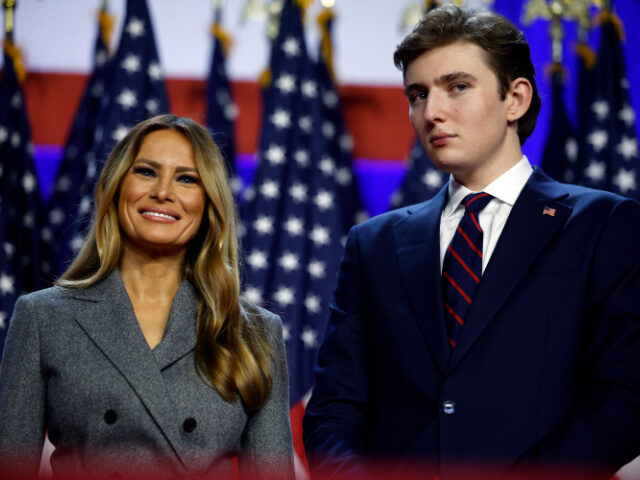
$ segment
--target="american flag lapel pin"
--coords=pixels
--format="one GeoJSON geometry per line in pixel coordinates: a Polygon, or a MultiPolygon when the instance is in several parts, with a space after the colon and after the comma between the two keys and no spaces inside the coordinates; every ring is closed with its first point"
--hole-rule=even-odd
{"type": "Polygon", "coordinates": [[[544,206],[542,214],[544,215],[548,215],[552,217],[554,217],[556,212],[556,209],[546,206],[544,206]]]}

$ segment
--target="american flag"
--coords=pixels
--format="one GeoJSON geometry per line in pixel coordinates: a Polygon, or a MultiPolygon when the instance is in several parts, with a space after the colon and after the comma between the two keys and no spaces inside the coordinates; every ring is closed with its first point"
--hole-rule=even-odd
{"type": "Polygon", "coordinates": [[[335,77],[333,73],[333,53],[331,36],[333,21],[335,17],[332,10],[326,9],[318,16],[321,34],[320,50],[318,58],[316,75],[319,83],[323,119],[321,129],[327,140],[326,152],[320,162],[329,170],[333,170],[338,187],[343,223],[343,230],[346,234],[350,227],[365,220],[368,216],[362,204],[360,193],[352,168],[352,157],[353,141],[346,128],[342,112],[340,97],[335,82],[335,77]]]}
{"type": "Polygon", "coordinates": [[[38,289],[43,287],[40,252],[41,244],[40,218],[41,214],[40,194],[32,157],[33,150],[23,94],[16,70],[16,65],[19,61],[19,52],[10,40],[4,39],[4,65],[0,89],[0,288],[0,355],[1,355],[14,303],[20,294],[38,289]]]}
{"type": "Polygon", "coordinates": [[[260,160],[252,185],[248,188],[243,220],[244,232],[243,242],[246,272],[243,291],[246,297],[279,313],[283,319],[290,374],[290,401],[292,405],[302,399],[311,389],[317,349],[322,338],[328,316],[327,302],[333,289],[342,248],[342,223],[339,190],[335,174],[335,166],[321,161],[327,153],[328,138],[322,128],[323,122],[320,90],[315,74],[315,66],[308,57],[304,39],[300,8],[291,0],[286,0],[282,8],[278,36],[272,43],[270,69],[272,81],[264,95],[263,120],[259,154],[260,160]]]}
{"type": "Polygon", "coordinates": [[[433,165],[419,140],[417,138],[410,153],[408,170],[400,189],[393,194],[391,200],[391,208],[397,208],[421,202],[427,200],[435,195],[444,185],[448,180],[448,175],[440,171],[433,165]]]}
{"type": "Polygon", "coordinates": [[[71,243],[76,231],[74,224],[80,199],[78,186],[85,183],[88,169],[92,158],[93,140],[102,98],[106,87],[105,81],[108,69],[108,41],[112,19],[104,8],[99,13],[98,26],[94,49],[94,68],[76,113],[72,127],[66,143],[49,204],[48,222],[53,236],[56,240],[55,256],[53,268],[55,274],[59,275],[65,271],[74,255],[71,243]]]}
{"type": "Polygon", "coordinates": [[[74,251],[82,246],[85,231],[92,211],[93,193],[99,173],[110,151],[126,134],[134,125],[151,116],[168,111],[168,101],[146,0],[127,0],[125,16],[122,33],[116,55],[109,63],[105,82],[106,88],[103,94],[90,156],[84,182],[80,186],[80,198],[71,246],[74,251]]]}
{"type": "Polygon", "coordinates": [[[602,21],[599,51],[593,75],[593,89],[594,95],[590,105],[584,141],[585,149],[581,154],[586,163],[582,173],[582,183],[588,186],[614,192],[624,196],[640,200],[640,165],[638,155],[638,144],[635,128],[635,115],[629,99],[629,83],[626,76],[625,65],[620,39],[616,26],[620,21],[609,11],[605,10],[601,13],[602,21]]]}
{"type": "Polygon", "coordinates": [[[578,144],[574,130],[570,122],[563,99],[565,72],[561,64],[555,63],[552,67],[552,101],[551,105],[549,130],[543,154],[542,165],[543,170],[553,178],[560,181],[571,183],[576,183],[578,176],[578,144]]]}
{"type": "Polygon", "coordinates": [[[231,45],[232,39],[229,33],[222,28],[221,21],[222,12],[220,8],[216,8],[212,27],[213,45],[207,89],[206,105],[207,111],[207,126],[217,144],[220,148],[225,160],[230,174],[232,190],[237,197],[242,188],[241,178],[236,174],[235,161],[235,147],[234,122],[238,113],[237,107],[233,100],[225,64],[231,45]]]}

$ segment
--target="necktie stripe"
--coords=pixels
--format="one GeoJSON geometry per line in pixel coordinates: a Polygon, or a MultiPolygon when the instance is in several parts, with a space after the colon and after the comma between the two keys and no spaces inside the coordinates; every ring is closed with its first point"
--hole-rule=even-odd
{"type": "Polygon", "coordinates": [[[470,304],[472,303],[471,299],[453,279],[446,271],[443,271],[443,274],[445,277],[449,282],[468,303],[470,304]]]}
{"type": "Polygon", "coordinates": [[[457,230],[457,232],[461,234],[461,235],[466,241],[475,253],[476,252],[482,259],[482,251],[477,248],[469,238],[465,232],[458,225],[457,230]]]}
{"type": "Polygon", "coordinates": [[[483,231],[473,213],[470,213],[469,215],[475,226],[478,230],[479,232],[483,234],[483,231]]]}
{"type": "Polygon", "coordinates": [[[465,208],[468,208],[472,203],[481,198],[489,196],[488,195],[488,194],[484,192],[477,194],[468,200],[465,204],[465,208]]]}
{"type": "Polygon", "coordinates": [[[449,244],[448,249],[451,253],[465,270],[466,270],[476,283],[479,283],[480,281],[479,277],[474,273],[464,261],[451,246],[449,244]]]}
{"type": "Polygon", "coordinates": [[[445,302],[444,306],[446,310],[461,326],[464,325],[464,322],[460,316],[446,303],[445,302]]]}

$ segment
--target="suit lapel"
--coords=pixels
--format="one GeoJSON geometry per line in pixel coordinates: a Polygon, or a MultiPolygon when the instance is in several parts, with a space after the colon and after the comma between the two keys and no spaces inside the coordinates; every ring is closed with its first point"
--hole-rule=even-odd
{"type": "Polygon", "coordinates": [[[397,259],[403,286],[420,329],[439,369],[444,372],[448,356],[448,347],[444,323],[440,275],[439,238],[439,231],[441,212],[447,196],[446,186],[432,199],[413,211],[409,210],[409,215],[393,226],[393,235],[397,259]]]}
{"type": "Polygon", "coordinates": [[[448,372],[455,367],[475,341],[511,293],[543,248],[566,221],[571,213],[571,208],[560,202],[567,194],[561,184],[550,179],[541,170],[535,169],[513,207],[497,245],[487,266],[475,296],[473,305],[447,368],[448,372]],[[544,213],[545,207],[549,207],[553,212],[544,213]]]}
{"type": "Polygon", "coordinates": [[[176,410],[170,399],[161,372],[160,365],[148,345],[136,320],[132,305],[122,282],[119,272],[116,268],[107,278],[97,284],[86,289],[74,291],[71,296],[82,302],[75,319],[86,333],[122,375],[136,393],[167,440],[183,467],[182,443],[179,430],[175,425],[174,421],[176,410]]]}

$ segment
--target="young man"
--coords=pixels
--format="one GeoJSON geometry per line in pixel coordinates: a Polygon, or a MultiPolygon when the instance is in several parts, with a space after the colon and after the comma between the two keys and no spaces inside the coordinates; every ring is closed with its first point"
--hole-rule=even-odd
{"type": "Polygon", "coordinates": [[[447,479],[466,463],[496,466],[499,472],[523,466],[595,466],[605,478],[640,453],[640,205],[617,195],[554,182],[522,156],[521,146],[533,130],[540,105],[529,48],[521,32],[502,16],[486,12],[467,12],[449,5],[431,11],[399,45],[393,59],[403,71],[411,122],[433,164],[452,175],[449,183],[436,197],[424,203],[382,215],[351,229],[331,309],[331,318],[318,359],[315,388],[305,415],[304,436],[311,465],[329,475],[348,475],[360,467],[362,458],[386,459],[399,464],[417,459],[432,462],[440,479],[447,479]]]}

